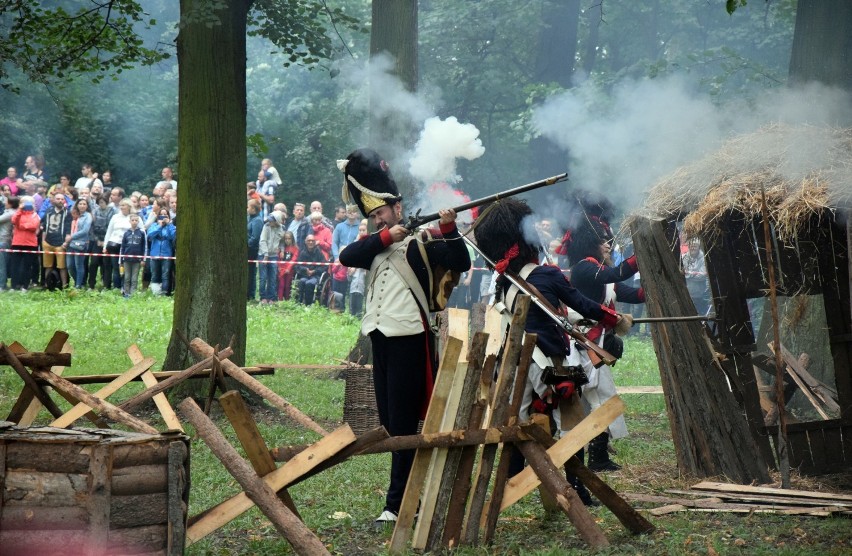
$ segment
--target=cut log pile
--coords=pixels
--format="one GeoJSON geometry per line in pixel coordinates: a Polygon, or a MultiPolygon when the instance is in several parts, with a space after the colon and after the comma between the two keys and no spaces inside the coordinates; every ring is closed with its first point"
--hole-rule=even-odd
{"type": "MultiPolygon", "coordinates": [[[[248,458],[244,460],[202,408],[189,398],[179,404],[180,413],[244,490],[188,519],[182,539],[189,546],[227,524],[256,505],[298,553],[327,554],[326,546],[302,520],[288,488],[354,456],[407,449],[417,452],[390,547],[392,553],[414,550],[436,550],[464,545],[491,544],[500,513],[538,487],[542,489],[542,501],[565,513],[581,538],[592,547],[608,546],[608,539],[565,478],[563,466],[585,483],[634,535],[652,531],[654,527],[573,455],[623,412],[624,405],[617,396],[599,408],[557,442],[550,436],[547,418],[520,423],[517,414],[536,338],[523,332],[530,298],[521,296],[503,345],[485,333],[476,333],[466,351],[464,342],[450,334],[446,339],[432,398],[421,434],[391,438],[381,426],[356,436],[347,424],[330,432],[252,376],[270,370],[239,367],[230,361],[231,348],[217,349],[196,338],[188,345],[200,362],[177,373],[151,373],[154,362],[133,345],[127,350],[132,366],[126,372],[109,376],[106,385],[93,394],[59,375],[72,360],[66,334],[58,331],[43,353],[30,353],[21,344],[0,345],[0,365],[10,365],[24,382],[24,388],[8,420],[29,427],[42,407],[53,415],[52,427],[70,427],[84,416],[101,429],[116,421],[138,433],[157,435],[157,429],[128,412],[153,399],[168,429],[178,434],[184,428],[164,394],[169,388],[185,380],[205,378],[211,382],[205,410],[217,399],[248,458]],[[286,446],[269,449],[239,392],[226,390],[224,376],[230,377],[272,404],[300,426],[322,437],[309,446],[286,446]],[[106,400],[133,380],[143,380],[146,389],[117,406],[106,400]],[[519,475],[508,478],[509,459],[517,449],[531,465],[519,475]],[[63,413],[51,397],[52,388],[73,405],[63,413]],[[499,348],[502,352],[496,383],[492,386],[499,348]]],[[[84,383],[98,382],[90,374],[84,383]]]]}
{"type": "Polygon", "coordinates": [[[852,515],[852,495],[846,495],[823,492],[732,484],[705,481],[695,484],[688,490],[671,489],[666,491],[670,496],[629,493],[623,495],[632,502],[655,504],[664,504],[648,511],[651,515],[660,516],[675,512],[686,511],[700,512],[757,513],[771,513],[787,515],[803,515],[824,517],[834,515],[852,515]]]}

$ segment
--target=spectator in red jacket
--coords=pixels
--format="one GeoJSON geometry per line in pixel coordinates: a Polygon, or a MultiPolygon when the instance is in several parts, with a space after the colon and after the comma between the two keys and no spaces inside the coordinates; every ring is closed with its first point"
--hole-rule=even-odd
{"type": "Polygon", "coordinates": [[[19,289],[24,292],[29,287],[31,278],[37,272],[38,258],[38,241],[37,234],[40,227],[41,221],[34,209],[33,197],[25,196],[21,198],[20,209],[12,218],[12,225],[13,229],[11,245],[12,249],[21,252],[13,252],[10,263],[12,270],[11,285],[12,289],[19,289]]]}

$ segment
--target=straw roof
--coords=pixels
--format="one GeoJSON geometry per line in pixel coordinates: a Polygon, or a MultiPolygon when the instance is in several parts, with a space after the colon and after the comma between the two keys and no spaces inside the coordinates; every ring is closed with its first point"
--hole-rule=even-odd
{"type": "Polygon", "coordinates": [[[677,170],[654,185],[644,208],[646,212],[659,217],[684,217],[684,230],[687,235],[713,234],[719,231],[725,215],[735,210],[750,218],[760,214],[762,194],[764,190],[771,221],[782,239],[790,239],[799,234],[812,217],[828,210],[852,208],[852,129],[838,129],[810,126],[779,125],[765,127],[756,132],[735,137],[725,143],[719,150],[677,170]]]}

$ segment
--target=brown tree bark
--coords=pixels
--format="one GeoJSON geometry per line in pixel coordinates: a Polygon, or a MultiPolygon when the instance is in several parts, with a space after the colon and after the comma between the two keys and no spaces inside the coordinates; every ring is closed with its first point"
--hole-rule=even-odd
{"type": "MultiPolygon", "coordinates": [[[[231,346],[234,351],[232,362],[243,366],[245,359],[246,334],[247,238],[244,223],[244,187],[246,172],[246,41],[247,13],[252,0],[224,0],[213,15],[219,20],[210,26],[197,15],[210,9],[204,0],[181,0],[182,26],[177,39],[177,51],[179,63],[178,163],[179,197],[176,221],[178,229],[176,241],[176,279],[173,326],[187,338],[201,337],[212,345],[231,346]]],[[[173,332],[164,364],[166,370],[187,368],[193,363],[190,353],[177,334],[173,332]]]]}
{"type": "Polygon", "coordinates": [[[852,91],[852,4],[847,0],[799,0],[797,7],[795,29],[789,69],[789,76],[792,83],[815,81],[852,91]]]}

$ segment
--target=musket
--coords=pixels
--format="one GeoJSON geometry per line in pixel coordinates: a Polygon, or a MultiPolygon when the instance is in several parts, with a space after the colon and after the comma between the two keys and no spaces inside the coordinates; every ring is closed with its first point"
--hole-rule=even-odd
{"type": "Polygon", "coordinates": [[[714,315],[703,316],[697,315],[690,316],[668,317],[655,317],[633,318],[633,324],[650,323],[677,322],[700,321],[713,321],[720,320],[714,315]]]}
{"type": "MultiPolygon", "coordinates": [[[[555,312],[551,308],[549,302],[540,298],[526,287],[526,282],[509,269],[503,275],[523,293],[530,296],[532,302],[554,321],[569,335],[587,350],[594,366],[599,368],[602,364],[613,365],[618,361],[614,356],[602,348],[577,329],[566,317],[555,312]]],[[[478,246],[465,236],[461,236],[465,242],[478,253],[489,266],[493,268],[495,264],[484,254],[478,246]]]]}
{"type": "MultiPolygon", "coordinates": [[[[452,208],[457,213],[495,201],[539,188],[557,183],[568,179],[568,173],[561,174],[530,183],[511,189],[466,203],[452,208]]],[[[409,230],[414,230],[418,227],[426,223],[440,219],[440,214],[436,212],[424,215],[420,214],[421,210],[419,209],[414,215],[408,215],[408,222],[403,225],[409,230]]]]}

